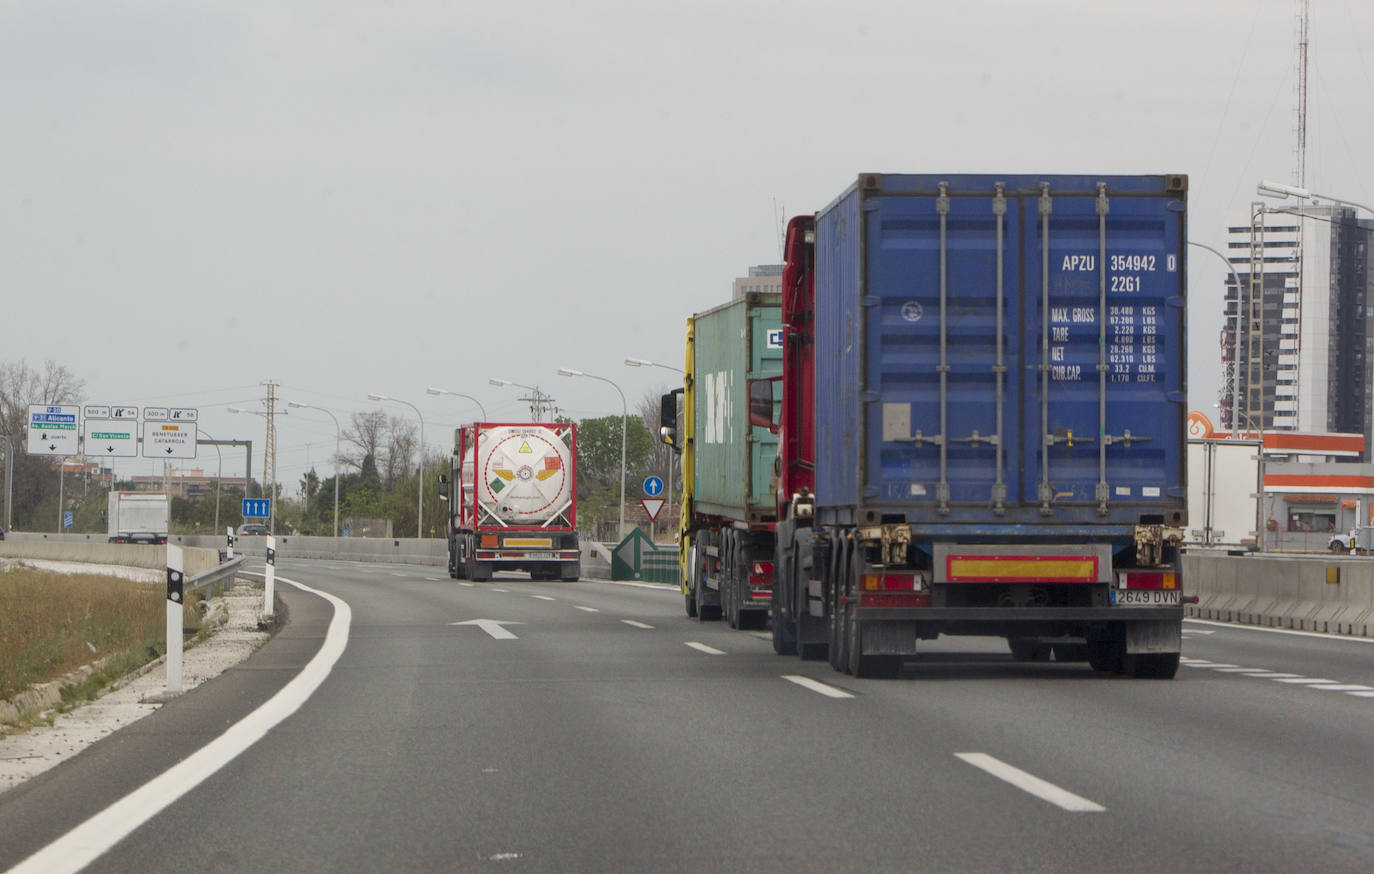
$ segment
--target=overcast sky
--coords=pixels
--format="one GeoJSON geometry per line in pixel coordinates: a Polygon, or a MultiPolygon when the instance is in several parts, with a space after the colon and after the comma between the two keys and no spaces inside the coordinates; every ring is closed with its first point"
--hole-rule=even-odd
{"type": "MultiPolygon", "coordinates": [[[[620,397],[607,384],[555,374],[564,365],[614,379],[634,405],[673,374],[623,366],[627,355],[681,366],[684,317],[728,299],[732,280],[752,264],[778,262],[780,218],[821,209],[861,172],[1181,172],[1190,175],[1190,239],[1222,249],[1227,216],[1244,215],[1261,179],[1296,181],[1296,0],[767,2],[763,0],[458,2],[4,2],[0,0],[0,271],[4,286],[2,360],[57,358],[87,382],[87,402],[199,407],[207,434],[263,441],[262,419],[225,413],[226,406],[256,406],[271,378],[282,396],[347,413],[373,408],[368,392],[408,399],[425,411],[427,444],[438,447],[477,408],[465,400],[425,396],[427,384],[477,396],[493,420],[527,417],[516,390],[489,386],[491,376],[542,386],[573,417],[620,413],[620,397]]],[[[1374,204],[1374,2],[1312,0],[1307,187],[1357,202],[1374,204]]],[[[1207,410],[1216,398],[1223,264],[1196,249],[1189,266],[1190,406],[1207,410]]],[[[293,489],[308,460],[328,476],[335,432],[326,415],[295,410],[279,423],[279,480],[293,489]]],[[[242,452],[225,452],[225,473],[242,473],[242,452]]],[[[156,463],[143,460],[120,471],[152,473],[156,463]]],[[[203,448],[200,465],[215,469],[215,452],[203,448]]]]}

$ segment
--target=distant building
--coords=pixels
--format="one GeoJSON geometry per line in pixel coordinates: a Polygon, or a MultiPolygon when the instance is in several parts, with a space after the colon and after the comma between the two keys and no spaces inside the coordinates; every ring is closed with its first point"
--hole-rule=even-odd
{"type": "MultiPolygon", "coordinates": [[[[1224,384],[1220,405],[1222,428],[1354,433],[1369,436],[1374,430],[1374,382],[1369,371],[1374,358],[1374,278],[1369,259],[1370,242],[1374,242],[1374,221],[1358,220],[1353,209],[1339,206],[1306,207],[1304,220],[1289,213],[1261,212],[1253,229],[1245,219],[1228,226],[1227,255],[1240,279],[1239,308],[1233,280],[1226,278],[1224,329],[1221,337],[1224,384]],[[1252,238],[1259,277],[1255,306],[1251,306],[1252,238]],[[1240,414],[1232,414],[1233,380],[1238,381],[1240,414]]],[[[1367,442],[1361,460],[1371,460],[1367,442]]]]}
{"type": "Polygon", "coordinates": [[[751,266],[746,277],[736,278],[733,283],[731,300],[741,299],[745,294],[759,292],[767,292],[780,293],[782,289],[782,277],[783,265],[761,265],[751,266]]]}

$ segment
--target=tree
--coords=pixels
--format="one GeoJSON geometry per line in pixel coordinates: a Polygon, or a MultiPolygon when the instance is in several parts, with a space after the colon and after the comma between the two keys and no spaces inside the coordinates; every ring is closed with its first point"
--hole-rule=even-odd
{"type": "Polygon", "coordinates": [[[9,436],[14,455],[4,461],[13,467],[14,522],[20,528],[46,528],[45,519],[55,519],[58,472],[51,457],[27,455],[24,450],[28,420],[28,406],[32,404],[79,404],[84,398],[85,383],[64,366],[50,359],[40,368],[33,368],[24,361],[0,362],[0,433],[9,436]],[[45,496],[50,496],[47,504],[53,515],[43,511],[42,506],[45,496]]]}
{"type": "Polygon", "coordinates": [[[308,500],[314,496],[319,491],[321,484],[319,477],[313,466],[302,478],[299,485],[299,490],[301,495],[308,500]]]}

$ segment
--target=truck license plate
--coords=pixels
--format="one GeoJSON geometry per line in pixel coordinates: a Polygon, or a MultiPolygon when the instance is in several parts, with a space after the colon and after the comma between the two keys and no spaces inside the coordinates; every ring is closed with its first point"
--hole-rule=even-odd
{"type": "Polygon", "coordinates": [[[1177,590],[1125,589],[1127,590],[1114,590],[1116,604],[1121,605],[1153,606],[1181,605],[1181,592],[1177,590]]]}
{"type": "Polygon", "coordinates": [[[552,552],[530,552],[526,554],[528,559],[539,560],[553,560],[557,556],[552,552]]]}

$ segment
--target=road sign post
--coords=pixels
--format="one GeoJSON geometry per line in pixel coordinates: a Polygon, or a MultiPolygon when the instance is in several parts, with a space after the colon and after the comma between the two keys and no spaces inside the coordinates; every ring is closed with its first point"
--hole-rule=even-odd
{"type": "Polygon", "coordinates": [[[268,535],[266,540],[265,588],[264,599],[264,618],[271,619],[274,615],[275,554],[275,536],[268,535]]]}
{"type": "Polygon", "coordinates": [[[79,455],[79,419],[80,407],[75,405],[29,405],[27,452],[32,455],[71,456],[79,455]]]}
{"type": "Polygon", "coordinates": [[[244,518],[269,518],[271,509],[271,499],[243,499],[241,514],[244,518]]]}
{"type": "Polygon", "coordinates": [[[182,547],[167,545],[166,630],[166,648],[167,692],[172,693],[182,692],[183,656],[184,554],[182,547]]]}

